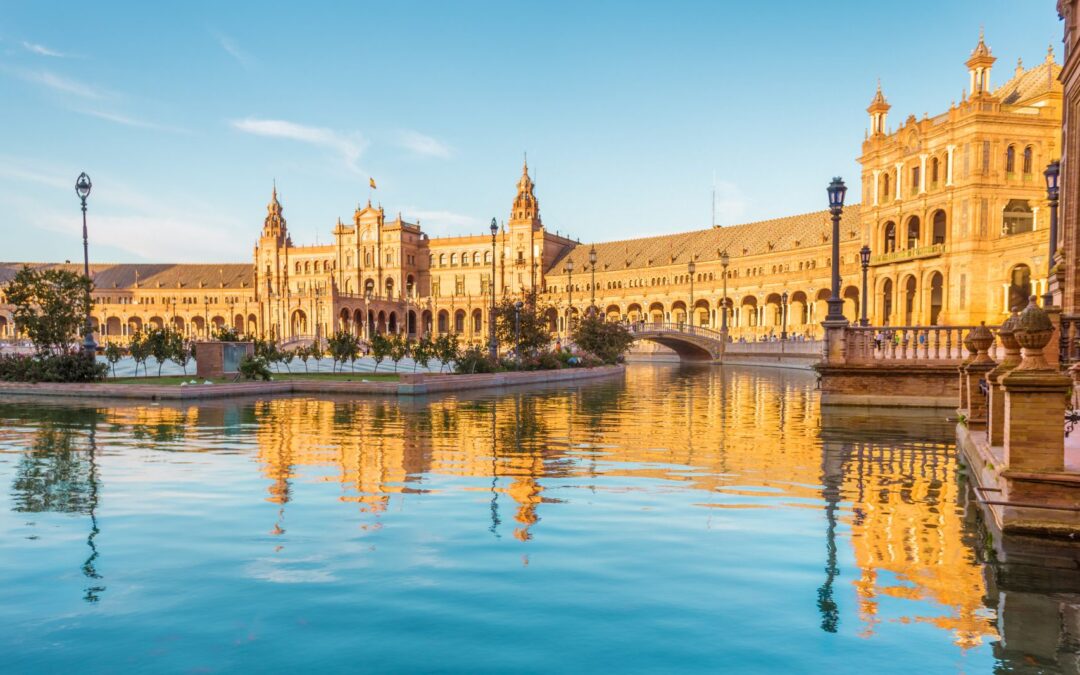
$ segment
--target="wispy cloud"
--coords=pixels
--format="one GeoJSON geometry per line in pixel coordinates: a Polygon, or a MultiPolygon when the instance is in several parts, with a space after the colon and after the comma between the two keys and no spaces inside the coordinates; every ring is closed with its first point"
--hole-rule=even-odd
{"type": "Polygon", "coordinates": [[[40,44],[33,43],[26,41],[22,41],[22,46],[28,51],[38,55],[57,58],[70,58],[72,55],[57,51],[40,44]]]}
{"type": "Polygon", "coordinates": [[[75,112],[94,117],[121,125],[144,129],[186,134],[191,133],[184,129],[160,124],[120,114],[105,111],[89,109],[75,109],[75,112]]]}
{"type": "Polygon", "coordinates": [[[421,221],[422,228],[430,234],[438,236],[454,234],[461,234],[463,230],[470,230],[480,227],[484,221],[476,217],[445,210],[426,209],[407,206],[402,209],[404,217],[421,221]]]}
{"type": "Polygon", "coordinates": [[[239,64],[245,67],[250,67],[254,62],[253,57],[247,52],[238,46],[238,45],[231,37],[219,32],[214,32],[213,35],[223,50],[236,60],[239,64]]]}
{"type": "Polygon", "coordinates": [[[444,158],[449,158],[452,153],[452,149],[447,145],[434,138],[415,131],[403,131],[400,135],[400,145],[417,155],[429,157],[444,158]]]}
{"type": "Polygon", "coordinates": [[[105,97],[104,93],[96,88],[61,76],[47,70],[31,71],[19,71],[19,76],[25,80],[58,92],[88,99],[101,99],[105,97]]]}
{"type": "Polygon", "coordinates": [[[331,150],[340,155],[347,166],[356,173],[362,173],[357,164],[366,146],[366,142],[362,135],[356,132],[343,133],[326,128],[309,126],[283,120],[248,118],[231,121],[232,127],[245,133],[259,136],[288,139],[331,150]]]}

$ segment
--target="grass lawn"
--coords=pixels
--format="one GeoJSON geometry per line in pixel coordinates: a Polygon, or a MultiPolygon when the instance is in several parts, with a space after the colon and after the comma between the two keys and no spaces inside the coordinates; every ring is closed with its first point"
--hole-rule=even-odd
{"type": "MultiPolygon", "coordinates": [[[[294,380],[342,381],[398,381],[398,375],[394,373],[352,373],[310,372],[306,373],[301,371],[292,373],[277,373],[273,375],[275,381],[294,380]]],[[[204,380],[196,377],[192,374],[187,376],[131,377],[107,378],[104,383],[112,384],[178,385],[182,382],[195,380],[201,384],[204,380]]],[[[237,380],[229,378],[212,378],[211,382],[218,383],[245,382],[242,378],[237,380]]]]}

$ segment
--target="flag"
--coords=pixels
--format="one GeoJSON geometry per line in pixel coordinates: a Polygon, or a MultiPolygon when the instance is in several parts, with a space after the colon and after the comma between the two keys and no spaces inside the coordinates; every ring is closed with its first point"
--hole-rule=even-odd
{"type": "Polygon", "coordinates": [[[374,180],[374,179],[369,177],[369,182],[370,188],[375,189],[377,188],[376,184],[374,180]]]}

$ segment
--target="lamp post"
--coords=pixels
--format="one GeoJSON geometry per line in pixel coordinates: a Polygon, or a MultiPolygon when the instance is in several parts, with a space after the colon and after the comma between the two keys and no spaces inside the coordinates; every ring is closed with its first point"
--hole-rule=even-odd
{"type": "MultiPolygon", "coordinates": [[[[88,262],[88,236],[86,215],[87,211],[87,199],[91,191],[92,185],[90,177],[83,171],[77,178],[75,189],[81,203],[83,225],[82,229],[84,250],[84,275],[89,285],[90,277],[88,262]]],[[[92,304],[89,286],[88,284],[86,298],[86,313],[83,332],[83,353],[88,358],[95,358],[97,345],[94,340],[90,313],[92,304]]]]}
{"type": "Polygon", "coordinates": [[[1050,280],[1055,264],[1054,258],[1056,253],[1058,225],[1058,209],[1059,189],[1058,182],[1060,170],[1060,162],[1056,160],[1048,165],[1044,172],[1046,183],[1050,214],[1049,239],[1048,275],[1046,292],[1043,297],[1043,307],[1050,307],[1053,303],[1053,295],[1050,289],[1050,280]]]}
{"type": "Polygon", "coordinates": [[[720,255],[720,259],[722,268],[723,284],[723,304],[721,320],[721,330],[726,340],[727,328],[728,330],[727,317],[728,304],[727,291],[727,271],[729,263],[729,257],[725,248],[720,255]]]}
{"type": "Polygon", "coordinates": [[[781,305],[782,322],[781,341],[787,341],[787,333],[786,329],[788,314],[788,305],[789,295],[786,290],[782,292],[781,299],[782,300],[781,305]]]}
{"type": "Polygon", "coordinates": [[[498,231],[498,225],[496,219],[492,218],[490,226],[492,250],[490,291],[491,295],[491,302],[489,316],[489,355],[492,360],[497,359],[497,345],[495,325],[496,261],[496,238],[498,231]]]}
{"type": "Polygon", "coordinates": [[[597,253],[594,245],[589,250],[589,257],[591,276],[591,297],[590,310],[594,315],[597,312],[596,301],[595,269],[597,260],[597,253]]]}
{"type": "Polygon", "coordinates": [[[520,366],[521,355],[520,354],[520,314],[524,304],[522,301],[518,301],[514,304],[515,314],[515,359],[520,366]]]}
{"type": "Polygon", "coordinates": [[[568,337],[570,334],[570,324],[573,310],[572,303],[572,295],[573,291],[572,276],[574,268],[574,261],[570,258],[565,266],[568,276],[568,283],[567,287],[568,295],[568,305],[566,323],[566,333],[568,337]]]}
{"type": "Polygon", "coordinates": [[[690,305],[688,310],[689,328],[693,329],[694,294],[694,278],[696,271],[696,264],[692,258],[689,262],[687,267],[688,271],[690,286],[690,305]]]}
{"type": "Polygon", "coordinates": [[[862,326],[869,326],[868,313],[867,279],[868,269],[871,254],[871,250],[868,245],[864,245],[859,251],[862,271],[861,310],[861,317],[858,323],[862,326]]]}
{"type": "Polygon", "coordinates": [[[846,186],[840,177],[835,177],[827,188],[830,211],[832,215],[832,284],[831,295],[828,301],[828,311],[824,323],[836,325],[848,325],[843,315],[843,301],[840,296],[841,279],[840,274],[840,222],[846,191],[846,186]]]}

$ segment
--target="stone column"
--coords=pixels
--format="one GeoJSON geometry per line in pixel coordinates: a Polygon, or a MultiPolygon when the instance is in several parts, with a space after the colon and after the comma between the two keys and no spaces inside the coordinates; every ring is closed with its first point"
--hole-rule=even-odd
{"type": "Polygon", "coordinates": [[[948,145],[946,148],[947,152],[946,171],[946,176],[945,185],[950,187],[953,183],[953,170],[955,145],[948,145]]]}
{"type": "Polygon", "coordinates": [[[1005,391],[1001,384],[1001,379],[1021,363],[1020,347],[1015,338],[1015,330],[1018,324],[1018,315],[1014,312],[1002,325],[998,332],[998,336],[1005,351],[1002,359],[998,366],[985,375],[989,386],[989,403],[988,438],[990,446],[1001,446],[1004,441],[1005,391]]]}
{"type": "Polygon", "coordinates": [[[967,367],[968,403],[968,413],[967,428],[974,431],[986,429],[988,413],[987,397],[983,395],[979,385],[989,371],[993,370],[997,366],[987,352],[994,342],[993,335],[983,322],[971,332],[971,343],[975,346],[977,353],[967,367]]]}
{"type": "Polygon", "coordinates": [[[1032,296],[1028,306],[1019,316],[1014,335],[1023,352],[1022,362],[1001,380],[1005,393],[1005,416],[1004,439],[1005,461],[1008,471],[1049,472],[1064,470],[1064,417],[1067,399],[1072,387],[1071,379],[1061,373],[1044,358],[1044,350],[1052,338],[1054,327],[1047,313],[1037,306],[1035,296],[1032,296]]]}

